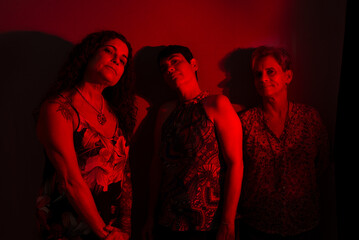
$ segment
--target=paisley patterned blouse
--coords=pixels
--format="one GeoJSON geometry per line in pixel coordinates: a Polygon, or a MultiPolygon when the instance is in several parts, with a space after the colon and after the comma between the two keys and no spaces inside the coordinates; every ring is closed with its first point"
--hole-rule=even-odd
{"type": "Polygon", "coordinates": [[[258,230],[269,234],[294,235],[313,229],[319,223],[319,191],[318,186],[319,178],[328,158],[328,139],[326,130],[317,111],[312,107],[302,104],[290,103],[290,109],[287,116],[283,133],[279,138],[269,129],[264,120],[261,108],[252,108],[240,115],[243,131],[244,175],[241,196],[239,203],[239,212],[244,222],[258,230]]]}
{"type": "Polygon", "coordinates": [[[161,158],[163,166],[163,173],[160,200],[160,207],[159,224],[169,228],[174,231],[185,231],[189,230],[204,231],[208,231],[216,227],[218,217],[220,202],[220,195],[223,179],[222,156],[220,152],[213,122],[209,120],[203,106],[203,101],[209,94],[204,92],[194,99],[183,103],[179,103],[175,109],[170,115],[163,125],[161,139],[161,158]]]}
{"type": "MultiPolygon", "coordinates": [[[[72,117],[77,117],[79,121],[78,128],[74,131],[73,138],[79,166],[81,173],[91,192],[95,201],[98,211],[106,224],[113,223],[111,225],[121,229],[129,234],[131,226],[130,219],[132,200],[132,187],[130,177],[130,171],[128,157],[129,148],[123,135],[121,129],[116,126],[116,130],[111,138],[104,136],[91,126],[77,111],[71,103],[71,100],[62,97],[57,100],[60,106],[71,107],[74,109],[72,117]]],[[[44,174],[44,179],[40,194],[37,200],[37,214],[43,239],[98,239],[88,226],[73,209],[66,197],[63,186],[58,180],[54,169],[47,158],[44,174]]]]}

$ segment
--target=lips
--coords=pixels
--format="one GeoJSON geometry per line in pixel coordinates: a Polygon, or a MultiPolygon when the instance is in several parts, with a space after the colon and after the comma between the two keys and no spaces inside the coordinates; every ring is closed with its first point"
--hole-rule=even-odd
{"type": "Polygon", "coordinates": [[[108,68],[109,68],[114,71],[115,75],[117,75],[117,72],[115,68],[109,65],[104,65],[108,68]]]}
{"type": "Polygon", "coordinates": [[[275,87],[273,85],[269,84],[262,84],[261,83],[260,88],[264,89],[266,88],[275,87]]]}
{"type": "Polygon", "coordinates": [[[168,76],[173,80],[175,79],[181,74],[177,73],[172,73],[168,76]]]}

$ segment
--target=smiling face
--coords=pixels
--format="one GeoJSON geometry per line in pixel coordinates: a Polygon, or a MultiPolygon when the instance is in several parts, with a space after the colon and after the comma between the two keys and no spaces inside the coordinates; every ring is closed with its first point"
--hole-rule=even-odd
{"type": "Polygon", "coordinates": [[[198,69],[196,59],[192,58],[189,63],[184,56],[180,53],[174,53],[167,57],[162,59],[159,64],[160,66],[160,70],[165,80],[169,85],[169,86],[173,88],[177,88],[189,81],[197,81],[196,76],[196,72],[198,69]]]}
{"type": "Polygon", "coordinates": [[[283,71],[282,68],[275,59],[275,58],[271,56],[267,56],[260,59],[255,63],[253,71],[254,75],[255,86],[259,94],[263,97],[271,97],[276,95],[287,91],[287,85],[291,82],[292,78],[292,71],[290,70],[283,71]]]}
{"type": "Polygon", "coordinates": [[[118,39],[113,39],[108,41],[102,46],[98,48],[94,55],[89,62],[86,69],[86,75],[91,79],[98,82],[100,78],[101,83],[110,86],[114,86],[118,82],[122,75],[124,71],[125,67],[127,63],[129,51],[127,46],[122,40],[118,39]]]}

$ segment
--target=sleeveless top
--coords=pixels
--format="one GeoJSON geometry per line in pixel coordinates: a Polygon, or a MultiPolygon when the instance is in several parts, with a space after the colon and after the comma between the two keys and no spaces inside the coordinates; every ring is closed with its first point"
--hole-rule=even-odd
{"type": "Polygon", "coordinates": [[[160,197],[160,205],[159,224],[169,228],[174,231],[186,231],[190,230],[201,231],[208,231],[217,227],[219,215],[220,201],[220,197],[223,184],[223,169],[222,165],[223,161],[216,135],[214,123],[207,116],[203,104],[204,99],[208,96],[208,92],[203,92],[194,99],[178,104],[177,106],[164,123],[162,127],[160,156],[163,167],[163,173],[160,197]]]}
{"type": "MultiPolygon", "coordinates": [[[[55,102],[59,104],[59,108],[72,108],[76,114],[78,119],[78,125],[73,134],[73,139],[79,167],[83,178],[87,184],[91,192],[98,210],[105,223],[121,229],[123,231],[129,233],[131,226],[130,219],[132,200],[132,187],[130,177],[130,171],[128,157],[129,148],[120,128],[116,124],[116,129],[112,137],[107,137],[98,132],[89,122],[80,115],[69,99],[62,96],[55,102]]],[[[46,155],[46,160],[44,172],[44,178],[39,197],[37,200],[37,215],[40,228],[43,239],[57,239],[81,237],[80,239],[98,239],[88,226],[75,211],[68,201],[63,184],[58,179],[54,168],[46,155]]]]}

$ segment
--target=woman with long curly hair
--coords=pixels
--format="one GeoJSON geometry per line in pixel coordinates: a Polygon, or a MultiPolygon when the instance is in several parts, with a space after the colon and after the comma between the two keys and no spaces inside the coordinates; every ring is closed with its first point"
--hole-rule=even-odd
{"type": "Polygon", "coordinates": [[[129,239],[131,226],[132,189],[128,157],[129,144],[135,124],[136,108],[134,104],[133,82],[131,77],[130,64],[132,57],[132,49],[130,44],[123,35],[113,31],[102,31],[90,34],[80,43],[75,46],[60,73],[58,79],[47,95],[41,105],[37,123],[37,135],[45,150],[47,159],[45,167],[44,180],[37,202],[37,213],[42,239],[129,239]]]}

